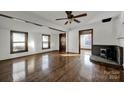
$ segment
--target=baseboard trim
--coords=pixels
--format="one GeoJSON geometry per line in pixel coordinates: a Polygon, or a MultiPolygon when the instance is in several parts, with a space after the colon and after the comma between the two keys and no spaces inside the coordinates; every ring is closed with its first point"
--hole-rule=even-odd
{"type": "Polygon", "coordinates": [[[59,52],[59,50],[54,50],[50,51],[44,52],[31,54],[23,56],[22,56],[11,58],[6,59],[2,60],[0,60],[1,61],[14,60],[14,59],[26,57],[36,55],[49,53],[54,52],[59,52]]]}
{"type": "Polygon", "coordinates": [[[78,54],[80,53],[74,52],[65,52],[68,54],[78,54]]]}

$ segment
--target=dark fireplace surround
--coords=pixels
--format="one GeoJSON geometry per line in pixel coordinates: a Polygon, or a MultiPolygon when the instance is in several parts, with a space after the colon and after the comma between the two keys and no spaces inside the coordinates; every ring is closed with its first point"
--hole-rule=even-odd
{"type": "Polygon", "coordinates": [[[122,66],[123,64],[123,47],[118,46],[114,45],[93,45],[92,48],[92,55],[93,55],[104,58],[110,60],[117,62],[118,64],[122,66]]]}

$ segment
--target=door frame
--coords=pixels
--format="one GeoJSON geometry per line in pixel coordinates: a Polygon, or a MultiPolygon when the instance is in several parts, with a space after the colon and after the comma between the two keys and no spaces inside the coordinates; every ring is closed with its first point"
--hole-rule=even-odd
{"type": "MultiPolygon", "coordinates": [[[[93,29],[85,29],[83,30],[79,30],[79,55],[80,53],[80,49],[81,51],[80,46],[80,35],[82,35],[82,32],[85,31],[91,31],[91,40],[92,38],[91,46],[91,50],[92,52],[93,44],[93,29]]],[[[86,50],[90,50],[88,49],[83,49],[86,50]]]]}
{"type": "MultiPolygon", "coordinates": [[[[61,52],[60,48],[61,48],[60,44],[61,46],[61,42],[60,39],[61,41],[60,36],[61,34],[65,34],[65,41],[66,39],[66,33],[60,33],[59,36],[59,52],[61,52]]],[[[65,51],[63,52],[66,52],[66,40],[65,43],[65,51]]]]}

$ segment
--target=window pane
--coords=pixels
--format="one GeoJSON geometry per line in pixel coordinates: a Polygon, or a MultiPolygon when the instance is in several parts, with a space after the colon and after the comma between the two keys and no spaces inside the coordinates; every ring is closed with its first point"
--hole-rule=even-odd
{"type": "Polygon", "coordinates": [[[47,36],[43,36],[43,43],[45,40],[45,42],[49,40],[49,37],[47,36]]]}
{"type": "Polygon", "coordinates": [[[49,46],[48,47],[48,42],[43,42],[43,48],[48,48],[49,46]]]}
{"type": "Polygon", "coordinates": [[[14,52],[19,51],[25,50],[25,43],[13,43],[13,50],[14,52]]]}
{"type": "Polygon", "coordinates": [[[21,33],[13,33],[13,42],[24,42],[25,40],[25,34],[21,33]]]}
{"type": "Polygon", "coordinates": [[[91,34],[87,34],[85,35],[81,35],[81,48],[91,49],[91,34]]]}

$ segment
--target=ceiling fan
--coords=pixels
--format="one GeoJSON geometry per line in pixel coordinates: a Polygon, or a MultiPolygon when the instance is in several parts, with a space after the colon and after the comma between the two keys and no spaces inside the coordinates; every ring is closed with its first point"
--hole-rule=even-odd
{"type": "Polygon", "coordinates": [[[75,18],[77,18],[87,16],[87,13],[80,14],[75,16],[72,14],[72,11],[65,11],[66,15],[67,13],[67,18],[59,18],[55,20],[67,20],[64,25],[67,25],[69,22],[71,24],[73,21],[77,23],[80,23],[80,21],[75,18]]]}

